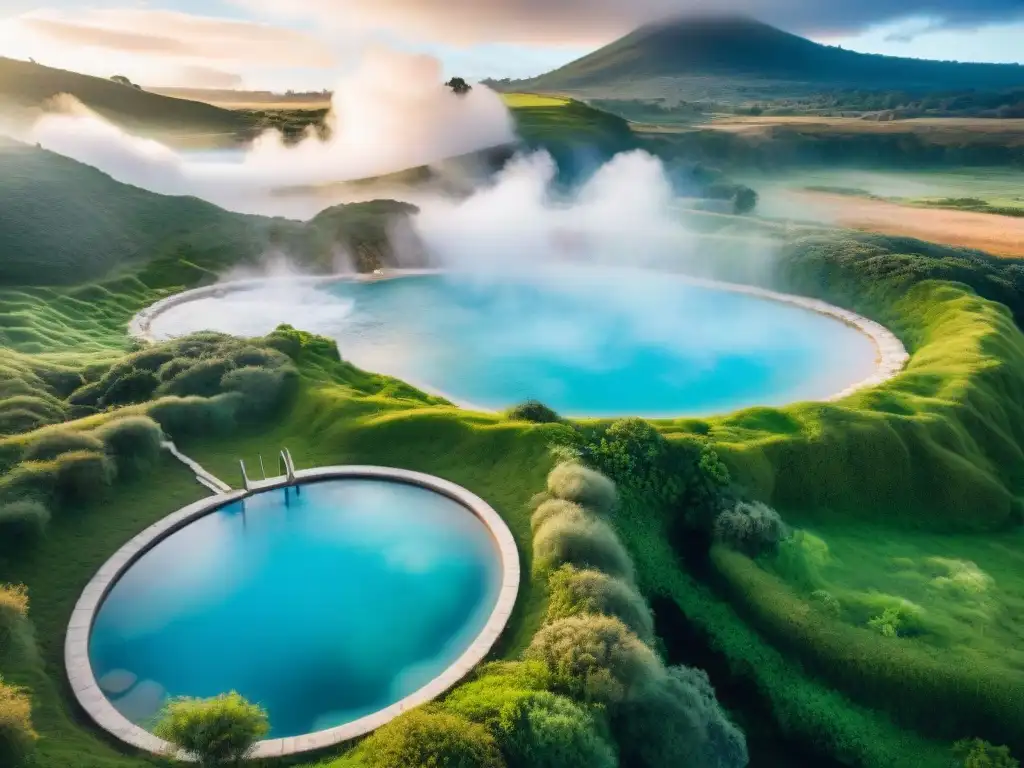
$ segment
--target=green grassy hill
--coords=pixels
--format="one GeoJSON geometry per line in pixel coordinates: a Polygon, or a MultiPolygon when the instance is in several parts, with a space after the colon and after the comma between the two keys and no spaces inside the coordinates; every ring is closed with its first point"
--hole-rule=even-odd
{"type": "Polygon", "coordinates": [[[108,119],[134,131],[150,133],[201,134],[238,133],[248,130],[253,120],[245,114],[216,107],[209,104],[159,95],[105,79],[18,60],[0,57],[0,103],[30,109],[44,108],[49,100],[61,94],[69,94],[108,119]]]}
{"type": "Polygon", "coordinates": [[[580,59],[534,79],[514,84],[516,88],[552,92],[615,87],[635,81],[686,76],[719,77],[758,81],[784,81],[891,89],[899,87],[933,91],[957,88],[998,89],[1024,85],[1024,67],[1009,65],[952,63],[864,54],[823,45],[752,20],[735,17],[676,20],[648,25],[580,59]]]}
{"type": "Polygon", "coordinates": [[[413,207],[388,201],[333,207],[308,224],[284,219],[236,214],[196,198],[164,196],[122,183],[91,167],[52,152],[8,141],[0,149],[0,285],[67,285],[100,280],[131,269],[151,286],[180,286],[212,279],[220,269],[257,260],[271,249],[280,250],[310,270],[329,270],[338,244],[355,251],[367,271],[387,263],[392,256],[385,233],[393,218],[413,211],[413,207]]]}

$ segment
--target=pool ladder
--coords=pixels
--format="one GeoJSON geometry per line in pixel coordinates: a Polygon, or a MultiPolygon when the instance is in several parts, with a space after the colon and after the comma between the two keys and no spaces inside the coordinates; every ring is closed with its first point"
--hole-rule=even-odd
{"type": "MultiPolygon", "coordinates": [[[[239,460],[243,484],[243,488],[247,491],[257,490],[262,487],[281,486],[283,478],[287,500],[288,487],[296,484],[295,466],[291,454],[285,446],[278,454],[278,471],[283,473],[271,478],[266,476],[262,455],[258,456],[263,479],[254,481],[249,478],[244,459],[239,460]]],[[[296,494],[300,491],[296,486],[296,494]]]]}

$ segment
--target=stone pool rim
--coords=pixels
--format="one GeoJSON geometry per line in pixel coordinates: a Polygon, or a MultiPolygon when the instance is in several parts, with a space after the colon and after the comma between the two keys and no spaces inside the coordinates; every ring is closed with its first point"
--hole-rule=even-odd
{"type": "MultiPolygon", "coordinates": [[[[775,291],[757,286],[698,277],[679,272],[638,267],[626,267],[634,270],[661,272],[695,286],[747,295],[792,306],[831,318],[853,328],[868,338],[876,349],[874,373],[830,396],[812,399],[806,402],[836,402],[864,389],[880,385],[900,374],[910,360],[910,355],[901,340],[884,325],[859,314],[818,299],[775,291]]],[[[197,299],[223,296],[234,292],[254,290],[279,280],[295,285],[315,288],[343,282],[372,282],[410,277],[447,274],[453,271],[436,268],[391,268],[373,273],[357,273],[337,275],[266,277],[229,281],[187,290],[168,296],[139,311],[131,320],[128,327],[129,336],[143,342],[156,343],[151,326],[153,320],[168,309],[197,299]]],[[[418,382],[408,381],[414,386],[428,393],[442,397],[461,409],[487,413],[496,411],[466,402],[418,382]]],[[[667,414],[644,417],[656,421],[690,418],[685,414],[667,414]]],[[[579,420],[602,417],[581,415],[572,418],[579,420]]],[[[785,408],[795,403],[787,403],[773,408],[785,408]]]]}
{"type": "Polygon", "coordinates": [[[95,679],[89,655],[89,642],[96,615],[113,586],[137,560],[166,538],[195,521],[250,496],[296,484],[308,484],[322,481],[371,479],[406,484],[437,493],[458,503],[482,522],[492,537],[501,561],[501,584],[496,602],[484,627],[456,660],[427,684],[386,708],[333,728],[292,737],[258,741],[250,758],[282,757],[324,749],[372,732],[407,711],[431,701],[453,687],[487,656],[509,621],[516,601],[521,575],[519,556],[515,540],[503,519],[487,502],[459,485],[431,475],[403,469],[349,464],[296,471],[294,484],[283,478],[251,490],[218,494],[189,505],[156,522],[127,542],[99,569],[82,592],[71,615],[65,641],[65,669],[75,699],[97,726],[128,746],[163,756],[174,753],[172,746],[127,719],[110,703],[95,679]]]}

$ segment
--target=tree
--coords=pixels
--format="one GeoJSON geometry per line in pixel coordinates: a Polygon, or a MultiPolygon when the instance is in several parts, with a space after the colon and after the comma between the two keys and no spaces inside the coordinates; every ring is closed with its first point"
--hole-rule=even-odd
{"type": "Polygon", "coordinates": [[[456,94],[460,96],[464,96],[470,92],[472,88],[462,77],[454,77],[445,84],[456,94]]]}
{"type": "Polygon", "coordinates": [[[206,700],[183,698],[171,700],[162,711],[153,734],[185,752],[205,768],[238,764],[250,754],[256,742],[263,738],[269,730],[267,714],[261,707],[250,703],[237,693],[233,692],[206,700]]]}
{"type": "Polygon", "coordinates": [[[954,755],[965,768],[1019,768],[1019,762],[1011,756],[1009,749],[1004,746],[997,747],[985,741],[978,739],[970,739],[957,742],[953,748],[954,755]]]}
{"type": "Polygon", "coordinates": [[[745,186],[740,186],[737,190],[733,199],[734,214],[743,215],[751,212],[756,208],[758,201],[758,196],[757,192],[750,188],[745,186]]]}
{"type": "Polygon", "coordinates": [[[140,90],[142,88],[131,81],[125,76],[121,75],[115,75],[110,78],[110,80],[116,83],[140,90]]]}

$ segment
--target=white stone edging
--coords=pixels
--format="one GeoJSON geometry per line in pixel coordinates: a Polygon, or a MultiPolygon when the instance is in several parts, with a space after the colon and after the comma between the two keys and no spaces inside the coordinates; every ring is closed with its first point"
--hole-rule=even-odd
{"type": "MultiPolygon", "coordinates": [[[[866,335],[876,347],[876,370],[872,375],[820,401],[835,402],[863,389],[879,385],[899,374],[910,360],[910,355],[900,340],[885,326],[861,315],[821,300],[778,292],[755,286],[695,277],[676,272],[669,272],[673,277],[699,286],[749,295],[794,306],[836,319],[866,335]]],[[[261,287],[276,278],[258,278],[226,282],[182,292],[165,298],[142,310],[132,318],[128,330],[131,336],[143,341],[153,342],[151,323],[155,317],[170,308],[193,300],[261,287]]],[[[302,277],[290,277],[286,280],[294,285],[314,287],[347,281],[373,281],[419,275],[440,274],[445,270],[435,269],[397,269],[373,274],[302,277]]],[[[478,411],[488,410],[452,398],[445,393],[416,382],[408,381],[423,391],[443,397],[456,405],[478,411]]],[[[658,418],[675,418],[670,415],[658,418]]]]}
{"type": "MultiPolygon", "coordinates": [[[[382,710],[334,728],[304,735],[259,741],[252,754],[253,758],[283,757],[327,748],[369,733],[405,712],[437,698],[465,677],[490,651],[511,617],[521,578],[520,562],[515,541],[506,524],[494,509],[479,497],[458,485],[430,475],[402,469],[354,465],[327,467],[296,471],[296,481],[313,482],[335,479],[376,479],[409,484],[433,491],[458,502],[482,521],[495,541],[501,560],[502,576],[497,601],[481,632],[460,657],[430,682],[408,696],[382,710]]],[[[151,753],[165,755],[173,752],[171,745],[129,721],[113,706],[100,689],[94,675],[89,657],[89,639],[95,617],[106,596],[123,573],[143,555],[164,539],[198,519],[254,494],[243,491],[234,491],[193,503],[155,523],[121,547],[98,571],[82,592],[70,618],[65,644],[65,663],[69,682],[76,700],[99,727],[126,744],[151,753]]],[[[288,483],[283,480],[273,488],[284,488],[288,483]]],[[[258,492],[272,490],[264,485],[258,492]]]]}

